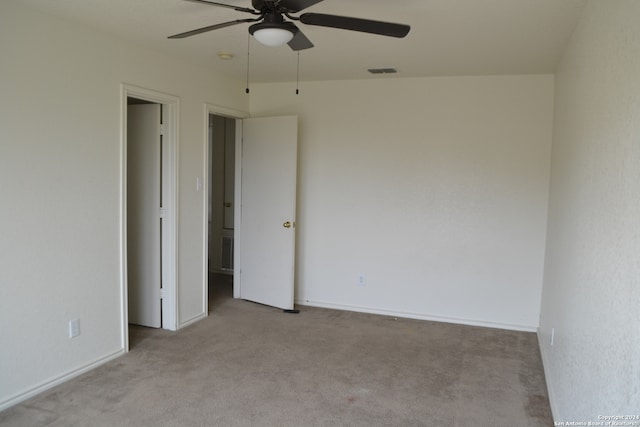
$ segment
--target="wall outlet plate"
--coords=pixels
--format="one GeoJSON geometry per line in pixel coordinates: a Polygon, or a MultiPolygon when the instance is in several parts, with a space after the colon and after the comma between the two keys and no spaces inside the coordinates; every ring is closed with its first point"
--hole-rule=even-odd
{"type": "Polygon", "coordinates": [[[78,319],[73,319],[69,321],[69,338],[74,338],[80,335],[80,320],[78,319]]]}

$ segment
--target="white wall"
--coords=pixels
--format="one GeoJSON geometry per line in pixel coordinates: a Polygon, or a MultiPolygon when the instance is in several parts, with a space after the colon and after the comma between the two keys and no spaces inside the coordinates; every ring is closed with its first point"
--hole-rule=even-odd
{"type": "Polygon", "coordinates": [[[535,331],[538,323],[544,256],[553,101],[553,75],[528,76],[458,77],[301,83],[301,95],[295,96],[295,84],[252,84],[250,112],[254,116],[299,114],[299,161],[297,278],[296,299],[299,303],[406,316],[535,331]],[[365,275],[365,286],[358,286],[358,275],[365,275]]]}
{"type": "Polygon", "coordinates": [[[248,110],[248,102],[242,82],[222,80],[207,70],[188,66],[175,59],[133,46],[129,42],[102,35],[90,29],[27,9],[18,2],[2,1],[0,7],[0,322],[0,408],[53,381],[122,351],[120,260],[120,148],[121,82],[180,96],[179,175],[179,324],[203,315],[204,192],[196,192],[196,176],[204,177],[205,118],[204,109],[207,102],[238,110],[248,110]],[[72,340],[67,337],[68,320],[81,319],[81,335],[72,340]]]}
{"type": "Polygon", "coordinates": [[[635,0],[621,1],[589,1],[560,65],[556,79],[555,118],[547,253],[539,335],[555,421],[598,421],[598,416],[638,414],[640,407],[640,28],[640,2],[635,0]],[[550,345],[551,328],[555,328],[554,345],[550,345]]]}

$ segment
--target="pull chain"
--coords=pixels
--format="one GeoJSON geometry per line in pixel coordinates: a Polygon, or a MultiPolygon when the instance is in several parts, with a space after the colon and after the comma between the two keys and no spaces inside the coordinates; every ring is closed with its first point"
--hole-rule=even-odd
{"type": "Polygon", "coordinates": [[[299,93],[299,79],[300,61],[300,53],[298,50],[297,55],[297,68],[296,87],[296,95],[300,94],[299,93]]]}
{"type": "Polygon", "coordinates": [[[248,34],[247,51],[247,59],[246,80],[246,88],[245,90],[246,94],[250,94],[249,84],[249,80],[250,60],[250,34],[248,34]]]}

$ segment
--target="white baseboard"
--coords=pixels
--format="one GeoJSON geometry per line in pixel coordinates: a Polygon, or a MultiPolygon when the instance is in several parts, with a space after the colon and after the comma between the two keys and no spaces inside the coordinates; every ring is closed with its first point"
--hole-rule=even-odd
{"type": "Polygon", "coordinates": [[[125,350],[121,348],[120,350],[97,359],[90,363],[69,371],[59,376],[41,383],[4,401],[0,402],[0,411],[8,408],[37,395],[49,389],[87,372],[96,368],[124,354],[125,350]]]}
{"type": "Polygon", "coordinates": [[[360,306],[342,304],[306,299],[296,299],[295,303],[301,305],[313,306],[317,307],[358,312],[383,315],[388,316],[414,319],[458,324],[472,326],[476,326],[509,330],[529,332],[537,332],[537,326],[523,325],[465,319],[441,316],[417,313],[398,311],[360,306]]]}
{"type": "Polygon", "coordinates": [[[199,321],[206,318],[207,317],[207,313],[201,313],[192,318],[185,321],[180,324],[178,329],[181,329],[199,321]]]}
{"type": "Polygon", "coordinates": [[[552,385],[549,380],[549,364],[547,352],[545,353],[542,338],[538,327],[537,335],[541,356],[547,391],[553,419],[555,422],[556,418],[557,410],[555,394],[552,385]]]}

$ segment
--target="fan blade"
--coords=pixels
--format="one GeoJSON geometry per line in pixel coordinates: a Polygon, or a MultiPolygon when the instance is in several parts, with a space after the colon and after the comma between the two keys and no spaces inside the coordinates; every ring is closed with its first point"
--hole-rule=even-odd
{"type": "Polygon", "coordinates": [[[302,10],[312,6],[324,0],[281,0],[278,5],[286,9],[288,12],[293,13],[298,12],[302,10]]]}
{"type": "Polygon", "coordinates": [[[260,20],[261,18],[255,19],[246,19],[236,20],[209,26],[177,34],[167,37],[170,39],[177,39],[189,37],[195,35],[214,30],[248,22],[254,22],[260,20]]]}
{"type": "Polygon", "coordinates": [[[384,22],[350,17],[325,14],[311,13],[305,13],[300,16],[300,21],[305,24],[363,32],[401,38],[405,37],[408,33],[410,29],[409,25],[384,22]]]}
{"type": "Polygon", "coordinates": [[[252,9],[240,7],[232,5],[221,3],[205,0],[187,0],[185,1],[189,1],[197,3],[206,4],[216,6],[229,8],[233,9],[237,11],[246,12],[254,14],[258,14],[260,13],[252,9]]]}
{"type": "Polygon", "coordinates": [[[294,51],[298,51],[314,47],[313,43],[305,36],[303,32],[298,29],[297,30],[292,40],[288,42],[289,47],[294,51]]]}

